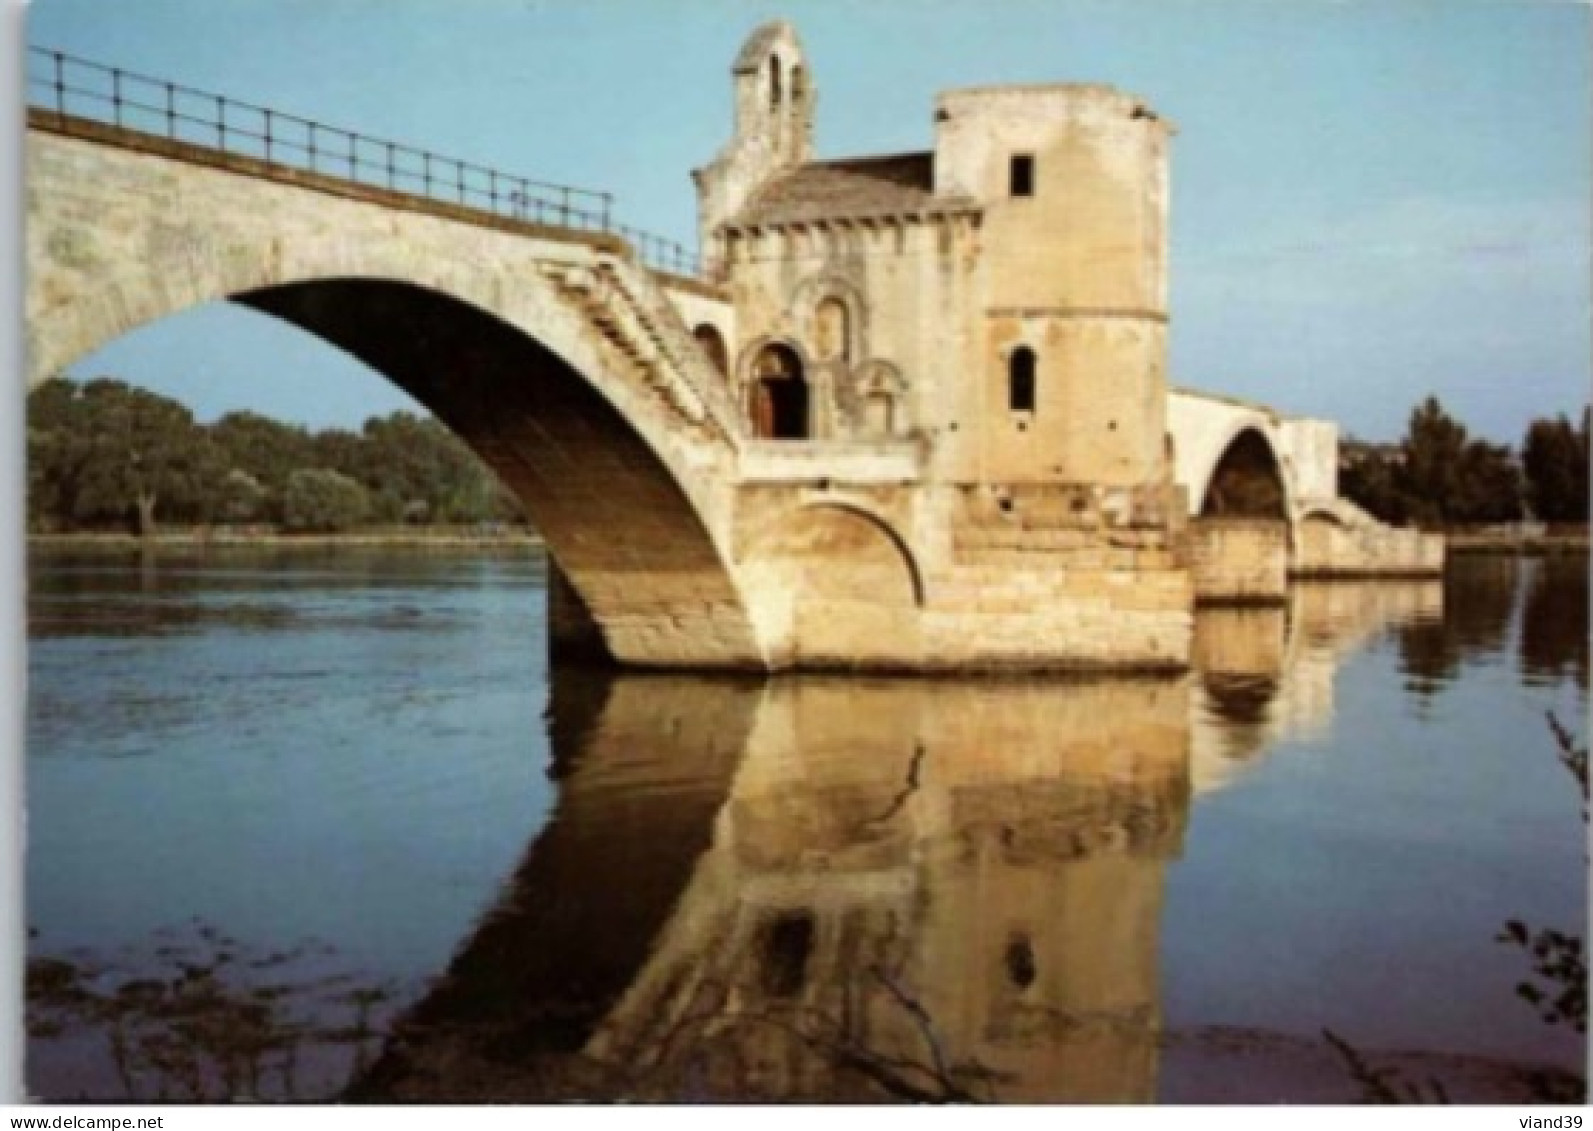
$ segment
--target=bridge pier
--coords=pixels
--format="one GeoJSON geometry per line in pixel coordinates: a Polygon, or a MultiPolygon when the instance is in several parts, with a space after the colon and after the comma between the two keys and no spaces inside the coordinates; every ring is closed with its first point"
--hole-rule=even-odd
{"type": "Polygon", "coordinates": [[[550,659],[555,662],[582,664],[612,664],[614,659],[604,638],[602,631],[585,602],[553,558],[549,555],[546,560],[547,577],[546,586],[546,620],[550,659]]]}
{"type": "Polygon", "coordinates": [[[1192,519],[1189,527],[1191,568],[1196,601],[1218,603],[1282,603],[1287,597],[1289,566],[1289,523],[1279,519],[1235,516],[1212,516],[1192,519]]]}

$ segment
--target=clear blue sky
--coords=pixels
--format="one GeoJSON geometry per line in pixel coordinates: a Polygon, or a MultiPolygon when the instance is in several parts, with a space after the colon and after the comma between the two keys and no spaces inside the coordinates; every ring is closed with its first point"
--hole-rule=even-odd
{"type": "MultiPolygon", "coordinates": [[[[1180,127],[1173,158],[1172,375],[1175,382],[1264,400],[1290,412],[1329,416],[1367,439],[1396,438],[1413,403],[1431,391],[1476,432],[1514,443],[1531,416],[1581,409],[1590,386],[1590,124],[1589,9],[1581,3],[1469,0],[1344,2],[1209,0],[793,0],[780,4],[715,0],[34,0],[29,41],[532,176],[613,190],[626,220],[690,242],[695,226],[689,170],[711,158],[730,129],[729,65],[743,37],[764,18],[793,19],[809,52],[819,97],[817,143],[821,157],[929,148],[932,95],[944,87],[1011,82],[1103,81],[1141,94],[1180,127]]],[[[314,424],[353,423],[404,402],[389,385],[309,338],[256,315],[218,305],[138,331],[74,368],[80,376],[110,371],[181,397],[207,419],[239,406],[314,424]]]]}

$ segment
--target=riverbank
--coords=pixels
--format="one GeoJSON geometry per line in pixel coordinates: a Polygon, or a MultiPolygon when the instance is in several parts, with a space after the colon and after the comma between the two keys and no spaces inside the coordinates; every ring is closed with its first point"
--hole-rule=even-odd
{"type": "Polygon", "coordinates": [[[539,533],[523,528],[472,529],[468,528],[397,527],[324,534],[300,534],[268,530],[222,531],[207,529],[165,529],[149,540],[130,533],[110,532],[32,533],[27,536],[29,549],[124,552],[142,550],[320,550],[373,548],[419,550],[540,548],[544,543],[539,533]]]}
{"type": "MultiPolygon", "coordinates": [[[[182,550],[249,549],[287,549],[324,550],[346,548],[436,549],[539,548],[545,544],[539,533],[525,528],[386,527],[339,533],[289,533],[267,529],[217,530],[204,528],[163,530],[149,541],[127,532],[96,532],[29,533],[29,548],[86,551],[100,550],[122,552],[146,548],[182,550]]],[[[1536,556],[1590,553],[1588,527],[1551,528],[1543,531],[1523,531],[1507,527],[1450,530],[1445,533],[1446,545],[1451,553],[1536,556]]]]}

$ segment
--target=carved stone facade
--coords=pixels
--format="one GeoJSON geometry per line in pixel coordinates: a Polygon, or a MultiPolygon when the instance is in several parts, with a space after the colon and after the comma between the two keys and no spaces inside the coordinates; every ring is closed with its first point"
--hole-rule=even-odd
{"type": "Polygon", "coordinates": [[[1167,153],[1172,128],[1137,99],[1100,85],[985,88],[943,93],[935,105],[935,148],[925,152],[834,161],[809,158],[814,82],[804,76],[801,99],[764,97],[812,71],[791,25],[775,22],[754,33],[735,62],[736,132],[716,160],[696,173],[703,240],[731,293],[739,329],[732,372],[753,432],[775,437],[765,402],[787,397],[786,385],[805,382],[807,414],[777,436],[825,441],[920,436],[927,440],[929,480],[957,484],[1090,484],[1137,488],[1170,482],[1165,452],[1167,153]]]}

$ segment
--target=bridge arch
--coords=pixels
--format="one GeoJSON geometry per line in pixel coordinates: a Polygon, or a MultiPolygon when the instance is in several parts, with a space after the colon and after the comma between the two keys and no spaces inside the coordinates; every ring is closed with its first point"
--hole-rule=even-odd
{"type": "Polygon", "coordinates": [[[649,279],[601,240],[544,239],[199,167],[83,141],[30,134],[28,331],[30,387],[133,329],[206,303],[227,299],[281,318],[349,353],[392,380],[461,436],[521,499],[556,561],[594,618],[614,659],[639,666],[763,667],[761,648],[721,546],[729,520],[711,469],[734,458],[735,435],[724,426],[727,414],[627,353],[592,306],[627,301],[619,316],[644,318],[649,279]],[[178,182],[180,193],[151,194],[147,182],[164,176],[178,182]],[[85,196],[97,219],[82,223],[85,196]]]}
{"type": "Polygon", "coordinates": [[[1197,517],[1242,517],[1269,518],[1286,521],[1291,517],[1292,493],[1289,488],[1285,461],[1268,430],[1252,421],[1240,421],[1230,428],[1220,443],[1214,445],[1204,474],[1191,487],[1191,507],[1197,517]]]}
{"type": "Polygon", "coordinates": [[[889,521],[865,507],[843,500],[818,500],[782,510],[758,526],[739,555],[747,577],[758,581],[761,594],[781,596],[778,602],[766,599],[760,603],[760,634],[768,644],[774,666],[886,668],[909,665],[916,659],[920,631],[918,613],[924,602],[924,584],[914,553],[889,521]]]}

